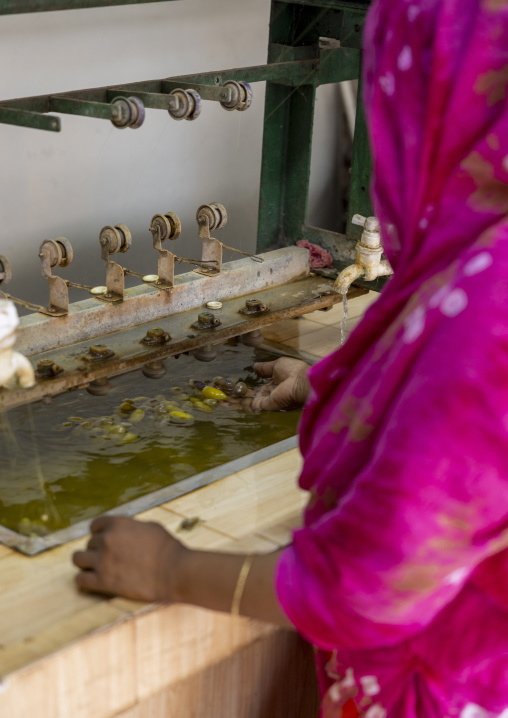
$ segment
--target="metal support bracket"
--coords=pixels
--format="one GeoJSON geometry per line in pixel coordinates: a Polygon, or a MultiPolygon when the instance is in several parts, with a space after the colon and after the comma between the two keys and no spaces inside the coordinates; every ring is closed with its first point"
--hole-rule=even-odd
{"type": "Polygon", "coordinates": [[[65,237],[61,237],[54,240],[47,239],[43,241],[39,250],[39,257],[41,261],[42,269],[42,275],[49,283],[49,303],[47,307],[39,310],[41,313],[56,317],[60,316],[64,316],[68,314],[69,306],[68,282],[62,278],[52,274],[53,267],[65,267],[71,264],[73,257],[73,251],[70,243],[65,237]]]}
{"type": "Polygon", "coordinates": [[[124,253],[130,248],[132,241],[132,236],[128,228],[125,225],[120,224],[113,226],[106,226],[100,231],[99,241],[101,245],[101,256],[106,264],[106,285],[107,289],[106,293],[96,296],[99,301],[116,302],[123,301],[124,297],[125,283],[125,276],[126,270],[122,266],[111,260],[110,256],[117,253],[124,253]]]}
{"type": "Polygon", "coordinates": [[[181,224],[180,220],[176,214],[172,212],[164,214],[157,214],[152,218],[149,230],[152,233],[154,249],[158,251],[158,278],[152,283],[156,288],[163,289],[172,289],[174,285],[175,269],[175,260],[178,259],[175,254],[163,248],[161,243],[168,239],[175,240],[180,236],[181,230],[181,224]]]}
{"type": "Polygon", "coordinates": [[[206,265],[195,270],[198,273],[206,275],[216,275],[220,274],[222,263],[222,254],[223,246],[221,242],[211,236],[210,232],[215,229],[221,229],[227,222],[227,212],[224,206],[218,203],[214,203],[206,205],[202,205],[197,209],[196,218],[198,225],[198,236],[203,240],[202,249],[202,263],[206,265]]]}

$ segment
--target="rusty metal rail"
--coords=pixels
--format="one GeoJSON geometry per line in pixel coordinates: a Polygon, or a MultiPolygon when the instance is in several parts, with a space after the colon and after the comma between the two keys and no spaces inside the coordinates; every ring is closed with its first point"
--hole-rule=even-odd
{"type": "MultiPolygon", "coordinates": [[[[83,341],[29,357],[37,368],[40,364],[39,379],[33,388],[24,390],[0,389],[0,410],[38,401],[70,390],[87,387],[91,382],[113,377],[185,353],[193,353],[204,347],[209,347],[240,335],[252,335],[269,324],[329,307],[343,300],[341,296],[332,291],[333,281],[319,276],[312,276],[257,292],[255,298],[263,308],[258,314],[240,312],[253,297],[246,296],[225,300],[220,310],[213,311],[213,322],[199,320],[206,307],[198,308],[101,336],[95,336],[93,341],[83,341]]],[[[363,289],[353,289],[348,296],[354,297],[366,293],[363,289]]]]}

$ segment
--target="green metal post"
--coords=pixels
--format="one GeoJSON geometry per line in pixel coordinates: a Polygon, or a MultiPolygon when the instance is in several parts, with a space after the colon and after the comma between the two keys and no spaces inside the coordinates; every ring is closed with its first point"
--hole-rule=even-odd
{"type": "MultiPolygon", "coordinates": [[[[295,89],[273,82],[267,82],[263,136],[263,147],[258,224],[258,252],[274,246],[295,241],[300,238],[306,212],[309,179],[316,76],[311,72],[295,89]]],[[[302,17],[306,9],[272,0],[270,28],[269,63],[274,56],[280,61],[280,45],[291,46],[306,45],[317,41],[317,28],[312,14],[302,17]]]]}
{"type": "Polygon", "coordinates": [[[314,106],[316,85],[358,78],[361,73],[361,43],[364,19],[371,0],[272,0],[269,47],[269,62],[283,60],[284,49],[294,52],[313,51],[319,62],[313,77],[304,78],[296,88],[289,90],[276,81],[267,82],[260,194],[258,233],[258,252],[306,238],[330,249],[339,264],[350,257],[357,231],[351,220],[354,213],[372,214],[369,194],[370,170],[371,166],[367,132],[359,88],[351,174],[350,203],[346,235],[326,231],[306,225],[306,216],[309,185],[314,106]],[[327,42],[321,50],[319,38],[326,38],[327,42]]]}
{"type": "Polygon", "coordinates": [[[360,214],[364,216],[371,216],[373,212],[370,191],[371,159],[368,134],[362,100],[362,83],[360,78],[358,92],[351,172],[347,228],[346,232],[349,237],[359,238],[363,228],[350,223],[354,214],[360,214]]]}

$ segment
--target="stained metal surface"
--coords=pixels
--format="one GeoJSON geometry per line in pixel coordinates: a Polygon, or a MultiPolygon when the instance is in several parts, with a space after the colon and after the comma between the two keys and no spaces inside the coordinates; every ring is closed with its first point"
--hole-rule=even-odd
{"type": "Polygon", "coordinates": [[[309,272],[309,254],[307,250],[295,247],[278,250],[262,255],[263,263],[258,263],[246,258],[223,264],[220,276],[205,276],[192,272],[182,274],[175,277],[175,286],[171,289],[158,289],[150,285],[141,285],[125,290],[123,302],[112,304],[90,299],[70,304],[68,316],[52,319],[39,315],[22,317],[18,331],[17,350],[29,356],[87,339],[95,340],[98,333],[102,335],[163,318],[189,310],[204,307],[210,299],[222,301],[242,296],[307,276],[309,272]]]}
{"type": "MultiPolygon", "coordinates": [[[[95,335],[93,343],[84,341],[34,355],[30,358],[35,364],[42,359],[51,360],[64,371],[40,381],[31,389],[0,389],[0,410],[34,402],[69,390],[86,387],[90,382],[128,372],[142,367],[149,362],[160,361],[172,356],[194,351],[204,346],[218,344],[230,338],[255,331],[272,323],[328,307],[342,300],[342,296],[332,291],[333,281],[316,275],[291,282],[285,285],[261,290],[252,297],[266,306],[269,310],[254,316],[241,314],[240,310],[245,307],[245,297],[237,297],[223,301],[221,309],[213,312],[214,316],[221,323],[204,331],[198,331],[192,327],[201,312],[197,309],[179,313],[109,334],[100,336],[95,335]],[[147,344],[144,340],[149,331],[158,328],[168,335],[170,339],[160,344],[147,344]]],[[[347,296],[352,297],[363,294],[365,290],[354,290],[347,296]]]]}

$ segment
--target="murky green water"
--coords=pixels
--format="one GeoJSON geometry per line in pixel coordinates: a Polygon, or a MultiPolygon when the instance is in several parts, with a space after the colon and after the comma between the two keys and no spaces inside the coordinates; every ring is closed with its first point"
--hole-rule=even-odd
{"type": "Polygon", "coordinates": [[[188,382],[193,379],[210,383],[216,374],[244,381],[252,388],[260,382],[252,371],[252,364],[259,358],[251,348],[227,345],[220,348],[218,358],[209,364],[184,356],[167,362],[168,372],[161,380],[146,379],[140,371],[112,379],[113,390],[104,397],[92,396],[83,390],[55,398],[50,405],[38,404],[13,410],[0,418],[0,524],[26,535],[42,535],[98,515],[104,511],[294,435],[297,429],[299,412],[266,412],[252,414],[218,404],[208,412],[197,410],[182,394],[194,396],[188,382]],[[195,420],[189,424],[174,424],[163,405],[165,401],[177,404],[179,409],[192,414],[195,420]],[[119,408],[125,399],[135,399],[134,404],[139,422],[129,421],[132,415],[120,413],[119,408]]]}

